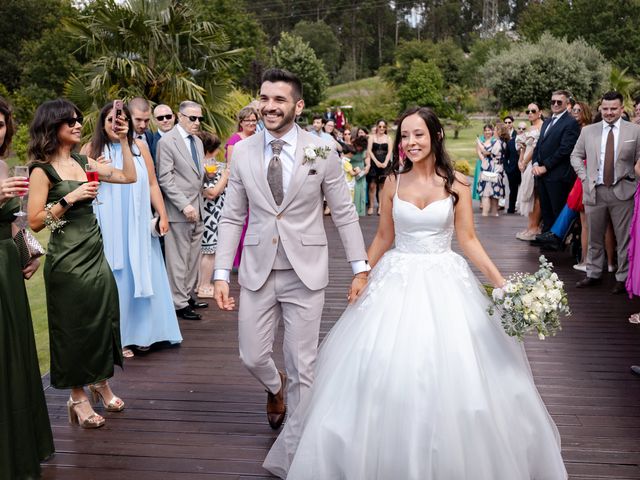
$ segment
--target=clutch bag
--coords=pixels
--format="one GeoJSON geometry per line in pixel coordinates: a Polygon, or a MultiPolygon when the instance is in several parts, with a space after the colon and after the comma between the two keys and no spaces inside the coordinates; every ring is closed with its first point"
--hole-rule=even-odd
{"type": "Polygon", "coordinates": [[[480,175],[480,180],[483,181],[493,183],[499,182],[498,181],[500,177],[500,174],[496,172],[486,171],[482,171],[480,175]]]}
{"type": "Polygon", "coordinates": [[[33,260],[45,254],[45,250],[42,246],[29,230],[23,228],[19,230],[17,234],[13,238],[18,250],[22,268],[24,268],[33,260]]]}
{"type": "Polygon", "coordinates": [[[153,216],[150,223],[150,229],[152,237],[159,237],[163,236],[160,232],[159,220],[159,216],[153,216]]]}

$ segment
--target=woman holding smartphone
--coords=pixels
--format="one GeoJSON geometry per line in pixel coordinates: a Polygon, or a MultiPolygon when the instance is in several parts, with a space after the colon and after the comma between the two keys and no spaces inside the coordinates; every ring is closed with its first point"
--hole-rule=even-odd
{"type": "Polygon", "coordinates": [[[43,103],[38,107],[30,127],[30,140],[28,152],[31,163],[30,194],[28,213],[29,224],[33,230],[39,231],[46,227],[51,231],[44,271],[48,313],[51,360],[51,383],[55,388],[72,390],[67,404],[69,421],[85,428],[98,428],[105,424],[105,419],[93,411],[83,386],[88,385],[95,399],[100,399],[107,411],[122,411],[125,403],[113,394],[107,380],[114,374],[114,364],[122,366],[122,357],[119,326],[118,292],[113,275],[104,255],[102,237],[92,206],[98,190],[98,181],[87,182],[86,165],[97,171],[99,180],[112,183],[132,183],[136,181],[136,172],[128,139],[128,124],[123,115],[116,119],[116,129],[123,154],[123,168],[119,169],[71,152],[81,139],[82,117],[77,107],[67,100],[59,99],[43,103]]]}
{"type": "MultiPolygon", "coordinates": [[[[53,439],[43,391],[31,317],[24,281],[32,276],[39,266],[37,258],[22,268],[18,251],[12,237],[17,231],[14,221],[19,207],[18,197],[27,193],[28,179],[24,177],[8,176],[8,165],[0,159],[0,338],[0,410],[0,478],[22,480],[40,477],[40,462],[54,453],[53,439]]],[[[6,101],[0,97],[0,158],[7,152],[13,133],[12,111],[6,101]]]]}
{"type": "Polygon", "coordinates": [[[140,351],[147,351],[154,343],[166,341],[175,344],[182,342],[182,338],[172,301],[170,286],[158,236],[168,233],[169,224],[164,202],[156,177],[152,157],[146,144],[133,138],[133,125],[129,109],[117,100],[104,106],[98,116],[95,130],[89,143],[83,146],[81,153],[105,162],[109,162],[112,167],[121,168],[123,164],[123,151],[118,132],[113,127],[113,114],[119,108],[128,123],[127,142],[132,152],[137,180],[133,185],[103,184],[99,190],[102,203],[96,206],[95,211],[102,234],[106,257],[117,283],[120,305],[120,330],[124,358],[134,357],[133,347],[140,351]],[[154,219],[151,210],[152,205],[158,216],[154,219]]]}

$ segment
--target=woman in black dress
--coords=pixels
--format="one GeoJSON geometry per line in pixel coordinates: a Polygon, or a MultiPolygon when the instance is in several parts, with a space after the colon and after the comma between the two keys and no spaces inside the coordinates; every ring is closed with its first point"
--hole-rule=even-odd
{"type": "Polygon", "coordinates": [[[369,204],[367,214],[372,216],[374,208],[374,201],[378,205],[377,212],[379,216],[380,210],[378,199],[378,194],[385,182],[387,168],[391,160],[392,150],[392,141],[387,132],[387,122],[381,118],[376,124],[371,135],[369,136],[367,154],[370,161],[370,168],[367,174],[369,204]]]}

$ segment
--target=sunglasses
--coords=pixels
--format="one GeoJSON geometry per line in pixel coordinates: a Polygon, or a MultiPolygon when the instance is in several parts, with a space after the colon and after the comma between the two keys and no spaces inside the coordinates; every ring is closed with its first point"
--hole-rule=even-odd
{"type": "Polygon", "coordinates": [[[196,122],[196,120],[202,123],[205,119],[203,116],[199,116],[185,115],[181,113],[183,116],[188,118],[190,122],[196,122]]]}
{"type": "Polygon", "coordinates": [[[532,110],[526,110],[525,113],[528,114],[534,114],[538,112],[538,110],[534,109],[530,109],[532,110]]]}
{"type": "Polygon", "coordinates": [[[520,131],[523,131],[527,129],[524,127],[518,127],[519,132],[520,131]]]}
{"type": "Polygon", "coordinates": [[[560,106],[564,104],[564,101],[562,100],[551,100],[551,105],[556,105],[560,106]]]}
{"type": "Polygon", "coordinates": [[[573,108],[572,111],[574,113],[580,113],[583,111],[579,108],[573,108]]]}
{"type": "Polygon", "coordinates": [[[510,125],[514,122],[508,121],[503,122],[507,125],[510,125]]]}
{"type": "Polygon", "coordinates": [[[156,117],[156,120],[161,121],[167,120],[171,120],[173,118],[173,114],[167,114],[165,115],[160,115],[156,117]]]}
{"type": "Polygon", "coordinates": [[[72,117],[61,119],[60,121],[61,125],[62,123],[66,124],[69,128],[73,128],[76,124],[77,123],[81,125],[83,124],[83,120],[84,120],[82,116],[78,116],[76,117],[72,117]]]}

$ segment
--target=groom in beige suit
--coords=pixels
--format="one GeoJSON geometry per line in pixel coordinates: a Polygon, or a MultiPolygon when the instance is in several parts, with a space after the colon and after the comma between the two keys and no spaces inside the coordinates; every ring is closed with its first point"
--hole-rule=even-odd
{"type": "Polygon", "coordinates": [[[323,195],[328,204],[354,275],[348,298],[353,302],[365,286],[369,268],[357,214],[346,185],[337,153],[329,142],[310,135],[294,123],[304,107],[301,81],[289,72],[272,68],[265,73],[261,87],[259,105],[266,129],[235,145],[231,160],[232,169],[218,231],[219,235],[214,274],[216,302],[221,309],[232,310],[236,303],[229,295],[229,275],[248,209],[250,213],[238,278],[241,287],[239,313],[239,344],[241,361],[268,391],[267,416],[272,429],[279,428],[285,416],[284,392],[286,388],[289,411],[294,411],[303,393],[312,386],[320,323],[324,300],[324,289],[328,283],[328,246],[323,221],[323,195]],[[284,322],[284,357],[286,374],[279,372],[271,356],[275,334],[280,320],[284,322]]]}
{"type": "MultiPolygon", "coordinates": [[[[616,272],[616,283],[612,292],[616,294],[625,292],[625,283],[629,269],[627,254],[630,236],[630,228],[634,206],[634,196],[637,186],[634,167],[640,156],[640,126],[621,119],[624,110],[623,97],[619,92],[608,92],[603,95],[600,110],[604,121],[584,127],[571,155],[571,163],[583,185],[583,200],[588,226],[589,236],[587,258],[587,277],[577,283],[577,288],[585,288],[600,283],[604,265],[604,238],[609,218],[612,222],[617,243],[618,268],[616,272]]],[[[613,259],[608,259],[609,263],[613,263],[613,259]]]]}

